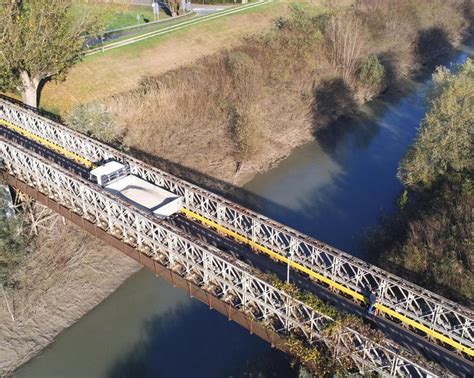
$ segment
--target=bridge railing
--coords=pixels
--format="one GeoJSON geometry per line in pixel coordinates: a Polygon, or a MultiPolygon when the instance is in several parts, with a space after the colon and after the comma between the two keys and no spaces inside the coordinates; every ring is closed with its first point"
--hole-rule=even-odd
{"type": "Polygon", "coordinates": [[[36,135],[94,162],[109,158],[113,158],[130,163],[131,173],[184,197],[185,207],[212,225],[223,227],[258,249],[281,256],[295,268],[351,297],[356,300],[363,301],[369,287],[378,287],[379,310],[469,355],[474,357],[474,312],[468,309],[429,291],[312,238],[245,208],[224,198],[144,163],[123,153],[19,106],[0,98],[0,117],[36,135]]]}
{"type": "Polygon", "coordinates": [[[383,375],[420,377],[437,376],[444,373],[438,371],[422,362],[416,362],[407,357],[403,357],[400,349],[388,341],[377,343],[356,331],[347,327],[334,339],[324,336],[323,330],[334,322],[332,318],[319,312],[256,276],[249,266],[230,257],[212,246],[206,245],[163,220],[158,219],[103,190],[98,186],[77,176],[36,154],[0,137],[0,156],[3,169],[9,174],[110,234],[149,256],[154,260],[228,303],[238,310],[247,314],[251,312],[256,320],[263,322],[276,332],[284,336],[295,334],[304,337],[308,343],[323,342],[335,351],[335,357],[349,355],[361,371],[377,371],[383,375]]]}

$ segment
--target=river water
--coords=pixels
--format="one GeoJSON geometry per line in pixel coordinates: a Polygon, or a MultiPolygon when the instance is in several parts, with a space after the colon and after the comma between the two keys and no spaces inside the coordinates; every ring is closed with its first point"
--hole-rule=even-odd
{"type": "MultiPolygon", "coordinates": [[[[142,270],[130,278],[113,294],[73,326],[61,334],[56,341],[39,355],[16,371],[15,377],[53,378],[58,377],[98,378],[103,377],[214,377],[259,376],[291,377],[299,375],[288,357],[215,312],[146,271],[142,270]]],[[[396,178],[397,166],[414,136],[425,110],[423,100],[427,75],[416,82],[407,83],[405,93],[401,96],[371,102],[357,117],[342,120],[333,125],[314,142],[301,146],[275,168],[254,178],[241,193],[241,202],[272,218],[354,255],[367,259],[359,246],[361,237],[370,227],[375,225],[379,216],[393,208],[395,199],[402,189],[396,178]]],[[[472,53],[472,49],[464,48],[442,64],[461,62],[472,53]]]]}

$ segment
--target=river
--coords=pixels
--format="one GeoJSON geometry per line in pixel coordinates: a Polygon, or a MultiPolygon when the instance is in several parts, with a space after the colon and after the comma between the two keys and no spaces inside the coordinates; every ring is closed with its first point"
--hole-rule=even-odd
{"type": "MultiPolygon", "coordinates": [[[[190,299],[181,291],[172,287],[149,272],[142,270],[130,278],[114,293],[74,325],[59,336],[56,341],[35,358],[16,371],[14,376],[20,378],[47,378],[152,377],[210,377],[263,376],[291,377],[299,374],[286,355],[273,349],[267,344],[196,300],[190,299]]],[[[424,89],[429,76],[425,75],[417,81],[406,83],[404,95],[371,102],[357,117],[340,120],[319,136],[318,140],[295,149],[291,155],[276,167],[256,177],[246,185],[241,195],[241,202],[270,217],[354,255],[368,260],[360,246],[361,237],[370,227],[375,225],[381,214],[391,210],[402,187],[396,178],[396,170],[399,162],[416,133],[417,127],[424,113],[424,89]]],[[[473,51],[467,47],[442,63],[463,62],[473,51]]]]}

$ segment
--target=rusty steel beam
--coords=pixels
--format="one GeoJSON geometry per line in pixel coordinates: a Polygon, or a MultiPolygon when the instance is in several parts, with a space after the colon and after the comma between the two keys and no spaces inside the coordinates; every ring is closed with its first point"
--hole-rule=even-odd
{"type": "MultiPolygon", "coordinates": [[[[72,223],[78,226],[90,234],[123,253],[152,272],[158,277],[163,279],[172,285],[186,292],[190,298],[194,298],[207,305],[210,310],[214,310],[227,317],[229,321],[233,321],[253,334],[259,337],[270,344],[272,348],[278,349],[290,355],[290,349],[286,346],[284,338],[274,331],[265,327],[237,309],[174,272],[148,256],[101,229],[45,195],[11,175],[3,171],[2,176],[5,183],[15,189],[24,193],[59,214],[72,223]]],[[[306,364],[309,369],[315,368],[310,364],[306,364]]]]}

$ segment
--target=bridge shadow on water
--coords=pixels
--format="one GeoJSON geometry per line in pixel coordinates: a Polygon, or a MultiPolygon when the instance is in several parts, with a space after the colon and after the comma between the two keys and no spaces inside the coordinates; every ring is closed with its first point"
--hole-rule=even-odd
{"type": "Polygon", "coordinates": [[[291,367],[290,358],[280,351],[273,349],[265,342],[256,336],[249,337],[249,333],[234,322],[230,322],[223,316],[215,311],[211,311],[202,303],[195,301],[189,305],[181,305],[174,309],[153,318],[144,324],[143,334],[146,335],[133,349],[118,358],[112,363],[105,376],[111,378],[146,377],[196,377],[203,376],[207,377],[252,376],[272,376],[297,377],[297,370],[291,367]]]}

